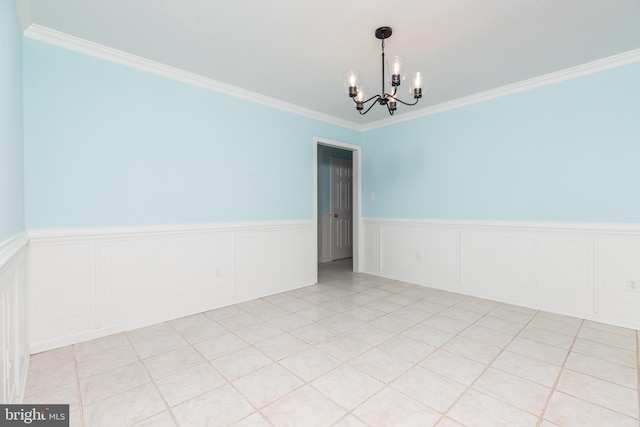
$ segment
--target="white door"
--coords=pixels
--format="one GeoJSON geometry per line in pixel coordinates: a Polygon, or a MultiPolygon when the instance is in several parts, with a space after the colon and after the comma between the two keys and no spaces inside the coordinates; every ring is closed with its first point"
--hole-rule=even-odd
{"type": "Polygon", "coordinates": [[[331,224],[331,259],[335,260],[352,257],[353,247],[352,236],[353,214],[352,169],[352,161],[345,159],[331,158],[331,209],[332,213],[331,224]]]}

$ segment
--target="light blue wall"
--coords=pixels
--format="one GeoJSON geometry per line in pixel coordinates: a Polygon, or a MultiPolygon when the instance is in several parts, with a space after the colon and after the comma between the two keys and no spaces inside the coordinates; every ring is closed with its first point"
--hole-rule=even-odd
{"type": "Polygon", "coordinates": [[[214,222],[313,219],[313,136],[359,144],[360,133],[153,75],[34,41],[25,38],[24,47],[26,228],[49,228],[214,222]]]}
{"type": "Polygon", "coordinates": [[[24,229],[24,218],[23,154],[22,91],[22,63],[21,40],[22,36],[14,1],[0,1],[0,243],[24,229]]]}
{"type": "MultiPolygon", "coordinates": [[[[534,221],[640,222],[640,125],[640,63],[442,113],[361,133],[255,104],[29,40],[24,40],[25,174],[27,228],[82,227],[232,221],[308,219],[313,217],[312,164],[314,135],[363,146],[363,212],[365,217],[384,217],[534,221]],[[369,201],[369,193],[376,193],[375,202],[369,201]]],[[[0,236],[8,236],[22,229],[21,184],[11,185],[9,191],[2,187],[0,197],[17,207],[8,211],[15,219],[0,220],[0,236]]],[[[19,136],[0,148],[15,150],[0,174],[13,168],[11,183],[20,181],[19,136]]],[[[319,191],[318,212],[328,213],[328,192],[319,191]]],[[[17,28],[17,19],[11,10],[11,25],[17,28]]]]}
{"type": "Polygon", "coordinates": [[[331,179],[330,166],[332,157],[351,160],[353,155],[351,151],[325,146],[318,145],[318,160],[318,214],[329,214],[331,207],[331,179]]]}
{"type": "Polygon", "coordinates": [[[377,217],[536,221],[606,222],[640,222],[640,64],[633,64],[592,75],[366,132],[363,136],[363,167],[364,217],[377,217]],[[368,193],[376,193],[375,202],[369,201],[368,193]]]}

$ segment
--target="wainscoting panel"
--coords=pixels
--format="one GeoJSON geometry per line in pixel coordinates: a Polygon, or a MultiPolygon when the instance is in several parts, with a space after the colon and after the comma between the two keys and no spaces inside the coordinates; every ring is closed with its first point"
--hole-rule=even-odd
{"type": "Polygon", "coordinates": [[[26,295],[26,256],[28,236],[23,232],[0,244],[0,343],[2,347],[0,353],[0,374],[2,378],[2,386],[0,390],[0,402],[14,404],[21,403],[23,398],[29,363],[29,355],[27,342],[26,295]]]}
{"type": "Polygon", "coordinates": [[[538,265],[538,240],[534,234],[507,231],[499,232],[491,232],[467,230],[461,230],[462,240],[462,260],[461,266],[462,278],[461,287],[476,292],[485,292],[510,298],[522,298],[526,300],[532,298],[536,294],[539,270],[538,265]]]}
{"type": "Polygon", "coordinates": [[[538,297],[544,306],[555,306],[560,305],[573,312],[595,312],[594,275],[594,236],[590,233],[539,233],[542,237],[539,250],[540,262],[540,276],[537,283],[538,297]]]}
{"type": "Polygon", "coordinates": [[[52,337],[66,336],[97,328],[96,307],[96,281],[97,277],[96,262],[97,244],[93,242],[39,246],[32,240],[29,252],[29,310],[30,330],[29,337],[30,343],[48,340],[52,337]]]}
{"type": "Polygon", "coordinates": [[[598,239],[597,245],[598,249],[597,266],[598,278],[597,282],[598,308],[600,313],[605,316],[616,317],[636,318],[640,317],[640,236],[605,236],[598,239]],[[632,280],[636,285],[636,291],[629,290],[632,280]]]}
{"type": "Polygon", "coordinates": [[[316,262],[312,248],[312,243],[314,239],[313,227],[302,229],[283,227],[264,232],[239,232],[236,237],[237,293],[238,297],[242,299],[279,293],[299,287],[304,283],[309,285],[315,282],[316,262]]]}
{"type": "Polygon", "coordinates": [[[142,316],[147,317],[153,316],[155,312],[171,312],[177,307],[189,307],[191,300],[203,305],[232,299],[234,295],[233,274],[233,253],[228,249],[233,247],[233,233],[217,233],[213,235],[178,237],[170,237],[124,241],[100,242],[100,254],[99,259],[100,269],[101,311],[100,326],[111,326],[134,321],[142,316]]]}
{"type": "Polygon", "coordinates": [[[456,290],[459,284],[459,231],[444,228],[425,225],[400,226],[396,225],[391,225],[380,228],[380,271],[405,281],[442,289],[456,290]]]}
{"type": "Polygon", "coordinates": [[[31,321],[30,326],[30,349],[32,353],[188,315],[312,284],[316,281],[316,264],[313,247],[315,229],[311,220],[286,222],[155,227],[151,228],[43,230],[31,231],[29,272],[31,321]]]}
{"type": "Polygon", "coordinates": [[[365,247],[364,269],[367,273],[460,293],[638,329],[640,325],[640,292],[629,291],[629,281],[636,281],[640,287],[640,227],[633,225],[530,223],[386,219],[364,219],[363,224],[365,247]]]}
{"type": "Polygon", "coordinates": [[[142,317],[151,316],[152,308],[148,298],[157,286],[153,279],[158,276],[156,263],[157,257],[149,256],[156,251],[153,240],[133,240],[128,241],[104,242],[100,243],[99,263],[100,267],[100,298],[101,302],[100,313],[100,324],[114,324],[130,322],[142,317]]]}
{"type": "Polygon", "coordinates": [[[364,255],[364,259],[362,262],[362,268],[364,272],[374,275],[381,275],[380,254],[381,243],[380,245],[381,224],[374,222],[364,221],[362,228],[363,230],[362,235],[364,250],[362,251],[364,255]]]}
{"type": "Polygon", "coordinates": [[[495,229],[491,231],[477,231],[470,229],[462,229],[462,237],[461,270],[463,275],[461,288],[468,290],[473,294],[489,296],[495,299],[503,299],[525,305],[533,304],[537,307],[559,310],[578,315],[593,312],[594,295],[593,258],[593,238],[587,235],[558,231],[550,232],[539,230],[534,232],[495,229]]]}

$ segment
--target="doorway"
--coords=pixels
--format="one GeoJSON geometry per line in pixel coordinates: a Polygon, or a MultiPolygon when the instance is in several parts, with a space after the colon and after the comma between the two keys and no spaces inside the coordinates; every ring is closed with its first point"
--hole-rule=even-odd
{"type": "Polygon", "coordinates": [[[359,239],[361,196],[361,154],[360,147],[326,139],[314,138],[314,207],[316,230],[316,258],[319,263],[326,263],[334,260],[343,259],[342,263],[352,261],[352,271],[360,273],[360,244],[359,239]],[[332,163],[334,173],[340,182],[331,184],[332,174],[332,163]],[[349,179],[345,179],[347,174],[349,179]]]}

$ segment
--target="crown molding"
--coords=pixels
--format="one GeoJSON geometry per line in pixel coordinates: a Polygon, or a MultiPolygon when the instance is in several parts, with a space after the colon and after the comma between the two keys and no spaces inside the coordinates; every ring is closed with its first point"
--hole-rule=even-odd
{"type": "Polygon", "coordinates": [[[634,63],[640,62],[640,48],[580,65],[536,77],[457,99],[438,104],[408,113],[372,122],[361,127],[360,131],[366,131],[410,120],[443,112],[494,99],[577,78],[634,63]]]}
{"type": "Polygon", "coordinates": [[[48,44],[135,69],[207,89],[219,93],[259,104],[276,109],[354,130],[360,130],[360,126],[352,122],[322,113],[238,87],[154,61],[150,60],[61,32],[36,24],[31,24],[24,32],[24,37],[48,44]]]}

